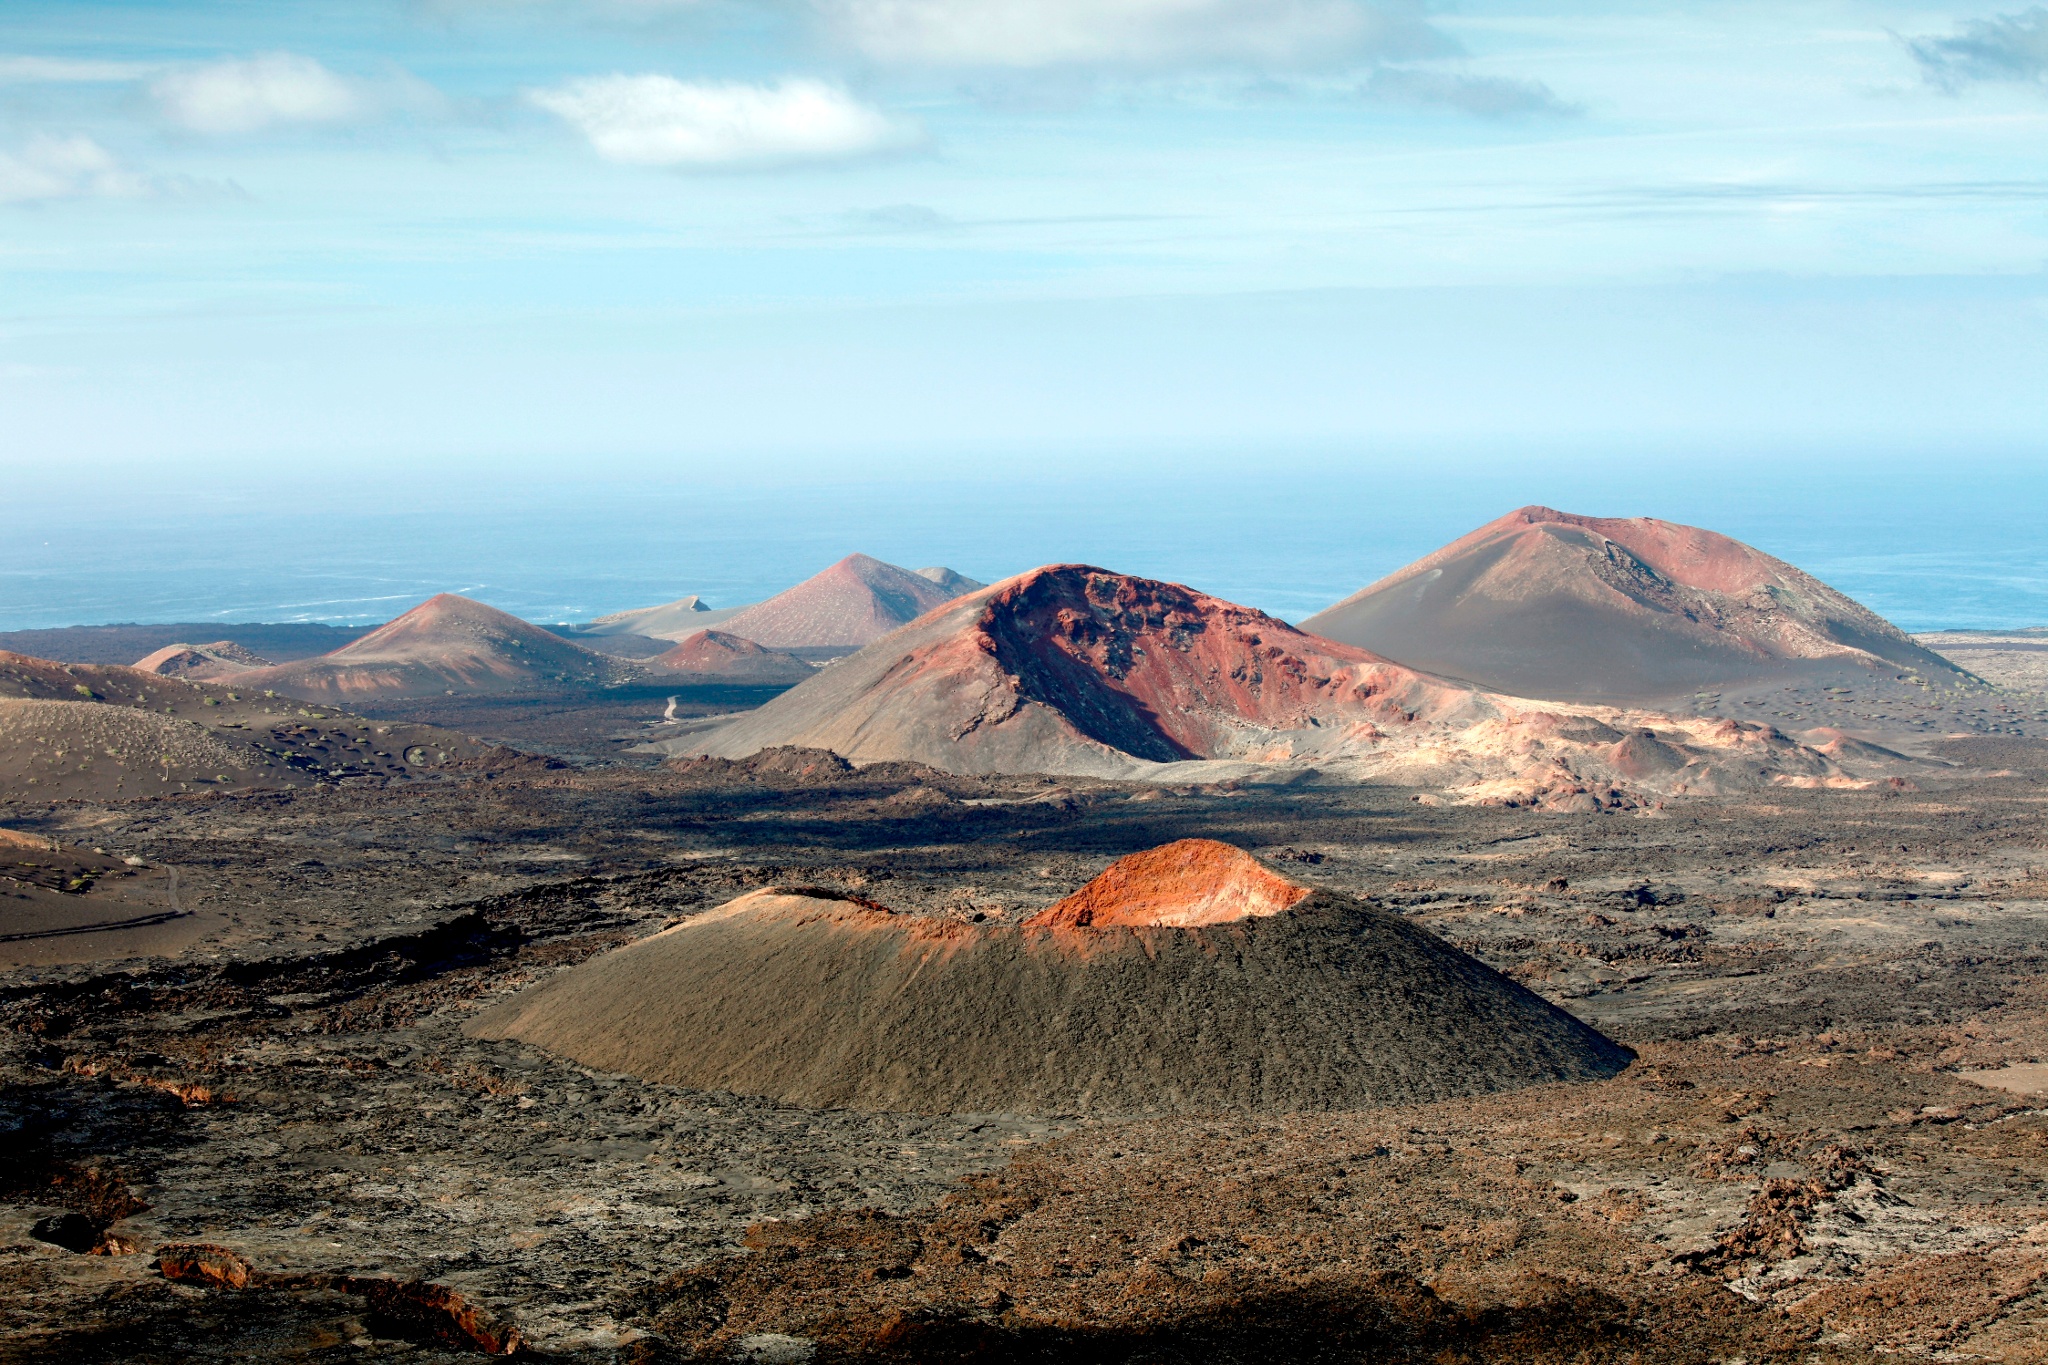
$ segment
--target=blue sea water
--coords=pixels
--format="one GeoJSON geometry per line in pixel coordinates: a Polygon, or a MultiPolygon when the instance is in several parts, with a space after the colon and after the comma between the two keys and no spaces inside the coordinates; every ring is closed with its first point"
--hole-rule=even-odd
{"type": "Polygon", "coordinates": [[[671,469],[650,465],[275,469],[208,479],[135,469],[12,475],[0,551],[0,630],[118,622],[380,622],[436,591],[459,591],[538,622],[572,621],[698,592],[716,606],[761,600],[856,549],[911,568],[940,563],[988,581],[1043,563],[1080,561],[1181,582],[1297,620],[1504,512],[1533,501],[1592,515],[1650,515],[1720,530],[1803,567],[1910,630],[2048,625],[2048,461],[2007,455],[1994,459],[1536,455],[1464,457],[1419,451],[1346,458],[1285,456],[961,461],[875,473],[671,469]]]}

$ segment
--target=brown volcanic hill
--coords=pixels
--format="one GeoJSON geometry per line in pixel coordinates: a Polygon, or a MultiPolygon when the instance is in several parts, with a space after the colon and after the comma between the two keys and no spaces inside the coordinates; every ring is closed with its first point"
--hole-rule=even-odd
{"type": "Polygon", "coordinates": [[[794,684],[809,679],[817,669],[796,656],[769,649],[752,641],[722,631],[703,630],[649,661],[654,667],[710,681],[758,684],[794,684]]]}
{"type": "Polygon", "coordinates": [[[252,669],[272,666],[270,661],[231,641],[224,640],[201,645],[178,643],[165,646],[137,661],[133,666],[141,671],[196,680],[218,680],[232,677],[252,669]]]}
{"type": "Polygon", "coordinates": [[[1284,731],[1365,739],[1424,718],[1487,714],[1473,689],[1437,681],[1357,649],[1309,636],[1267,615],[1181,587],[1081,565],[1045,567],[957,600],[706,737],[698,751],[734,759],[779,744],[830,749],[856,762],[907,759],[958,773],[1038,772],[1117,776],[1143,763],[1259,755],[1284,731]]]}
{"type": "Polygon", "coordinates": [[[721,629],[773,648],[856,648],[865,646],[956,596],[930,579],[861,554],[853,554],[799,584],[763,602],[737,612],[721,623],[721,629]]]}
{"type": "Polygon", "coordinates": [[[238,684],[202,684],[119,666],[66,665],[0,651],[0,804],[68,799],[121,800],[191,791],[292,788],[354,780],[378,785],[455,772],[502,771],[545,762],[431,726],[374,722],[332,708],[312,707],[238,684]]]}
{"type": "Polygon", "coordinates": [[[919,577],[925,578],[956,598],[980,590],[990,585],[973,579],[944,566],[930,566],[912,571],[919,577]]]}
{"type": "Polygon", "coordinates": [[[424,697],[446,694],[541,694],[598,687],[619,678],[627,665],[580,648],[543,629],[471,599],[444,592],[358,640],[319,658],[252,671],[237,677],[237,684],[312,698],[424,697]]]}
{"type": "Polygon", "coordinates": [[[1343,1110],[1614,1076],[1631,1054],[1561,1010],[1398,916],[1340,895],[1294,886],[1227,845],[1207,845],[1198,884],[1118,864],[1114,888],[1088,888],[1096,921],[995,925],[920,918],[818,892],[762,890],[565,972],[484,1013],[468,1027],[475,1037],[519,1039],[595,1067],[693,1087],[764,1095],[807,1106],[926,1112],[1159,1112],[1343,1110]],[[1274,883],[1288,888],[1290,907],[1272,906],[1274,883]],[[1244,906],[1250,913],[1226,919],[1220,905],[1244,906]]]}
{"type": "Polygon", "coordinates": [[[369,629],[306,623],[231,623],[215,621],[144,625],[128,624],[50,628],[0,633],[0,652],[78,664],[123,665],[169,645],[220,636],[267,659],[281,663],[328,652],[367,633],[369,629]]]}
{"type": "Polygon", "coordinates": [[[1717,533],[1646,518],[1594,519],[1531,506],[1509,514],[1302,622],[1303,629],[1510,695],[1584,701],[1652,700],[1704,688],[1741,685],[1849,666],[1956,679],[1961,672],[1861,605],[1790,565],[1717,533]]]}
{"type": "Polygon", "coordinates": [[[711,609],[698,595],[693,594],[661,605],[612,613],[597,618],[575,629],[577,634],[600,637],[628,635],[680,641],[699,631],[723,622],[744,608],[711,609]]]}

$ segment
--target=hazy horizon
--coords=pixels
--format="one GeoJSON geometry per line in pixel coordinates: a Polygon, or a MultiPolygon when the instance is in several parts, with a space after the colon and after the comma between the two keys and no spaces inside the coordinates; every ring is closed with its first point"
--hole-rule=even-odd
{"type": "Polygon", "coordinates": [[[268,8],[198,0],[18,0],[0,25],[0,473],[34,535],[0,547],[0,624],[313,611],[359,620],[426,589],[459,586],[540,617],[636,605],[691,590],[748,601],[854,549],[988,576],[1064,557],[1168,576],[1297,617],[1522,502],[1694,522],[1755,542],[1913,626],[2048,622],[2037,532],[2048,431],[2048,9],[1854,0],[1664,7],[1464,0],[328,0],[268,8]]]}
{"type": "Polygon", "coordinates": [[[27,485],[23,503],[40,511],[45,534],[0,545],[1,629],[138,621],[382,621],[437,591],[459,591],[540,622],[572,621],[699,592],[721,607],[762,599],[856,550],[913,568],[941,563],[988,582],[1048,562],[1078,561],[1178,581],[1297,621],[1492,518],[1533,501],[1596,516],[1649,516],[1710,527],[1790,561],[1910,629],[2048,625],[2048,531],[2034,514],[2048,492],[2048,472],[2026,458],[1765,459],[1707,455],[1527,461],[1411,450],[1368,458],[1254,456],[1108,464],[1067,461],[919,479],[698,478],[621,460],[566,481],[534,466],[402,478],[382,467],[248,477],[238,487],[182,487],[165,474],[98,480],[82,490],[53,475],[27,485]]]}

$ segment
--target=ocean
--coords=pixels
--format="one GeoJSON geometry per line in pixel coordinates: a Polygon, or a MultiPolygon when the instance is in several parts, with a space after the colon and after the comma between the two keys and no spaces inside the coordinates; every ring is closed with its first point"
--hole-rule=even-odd
{"type": "Polygon", "coordinates": [[[856,550],[912,568],[940,563],[989,582],[1042,563],[1081,562],[1177,581],[1296,621],[1508,510],[1533,502],[1594,515],[1647,515],[1714,528],[1796,564],[1910,630],[2048,626],[2048,460],[2025,458],[1743,456],[1463,457],[1423,451],[1351,456],[940,459],[882,464],[864,476],[847,469],[737,471],[604,461],[470,467],[325,464],[250,471],[111,469],[14,471],[0,558],[0,630],[124,622],[381,622],[437,591],[460,592],[547,624],[699,594],[721,607],[762,599],[856,550]]]}

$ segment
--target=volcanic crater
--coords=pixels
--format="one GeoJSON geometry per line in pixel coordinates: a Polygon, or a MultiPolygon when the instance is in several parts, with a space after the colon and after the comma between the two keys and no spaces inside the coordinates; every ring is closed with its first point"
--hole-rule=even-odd
{"type": "Polygon", "coordinates": [[[1339,1110],[1604,1078],[1626,1067],[1629,1051],[1450,945],[1369,903],[1291,882],[1230,845],[1195,838],[1130,856],[1063,901],[1017,925],[915,915],[825,891],[766,888],[562,973],[483,1013],[468,1030],[479,1039],[519,1039],[588,1065],[672,1084],[761,1095],[809,1106],[932,1113],[1156,1113],[1339,1110]]]}

